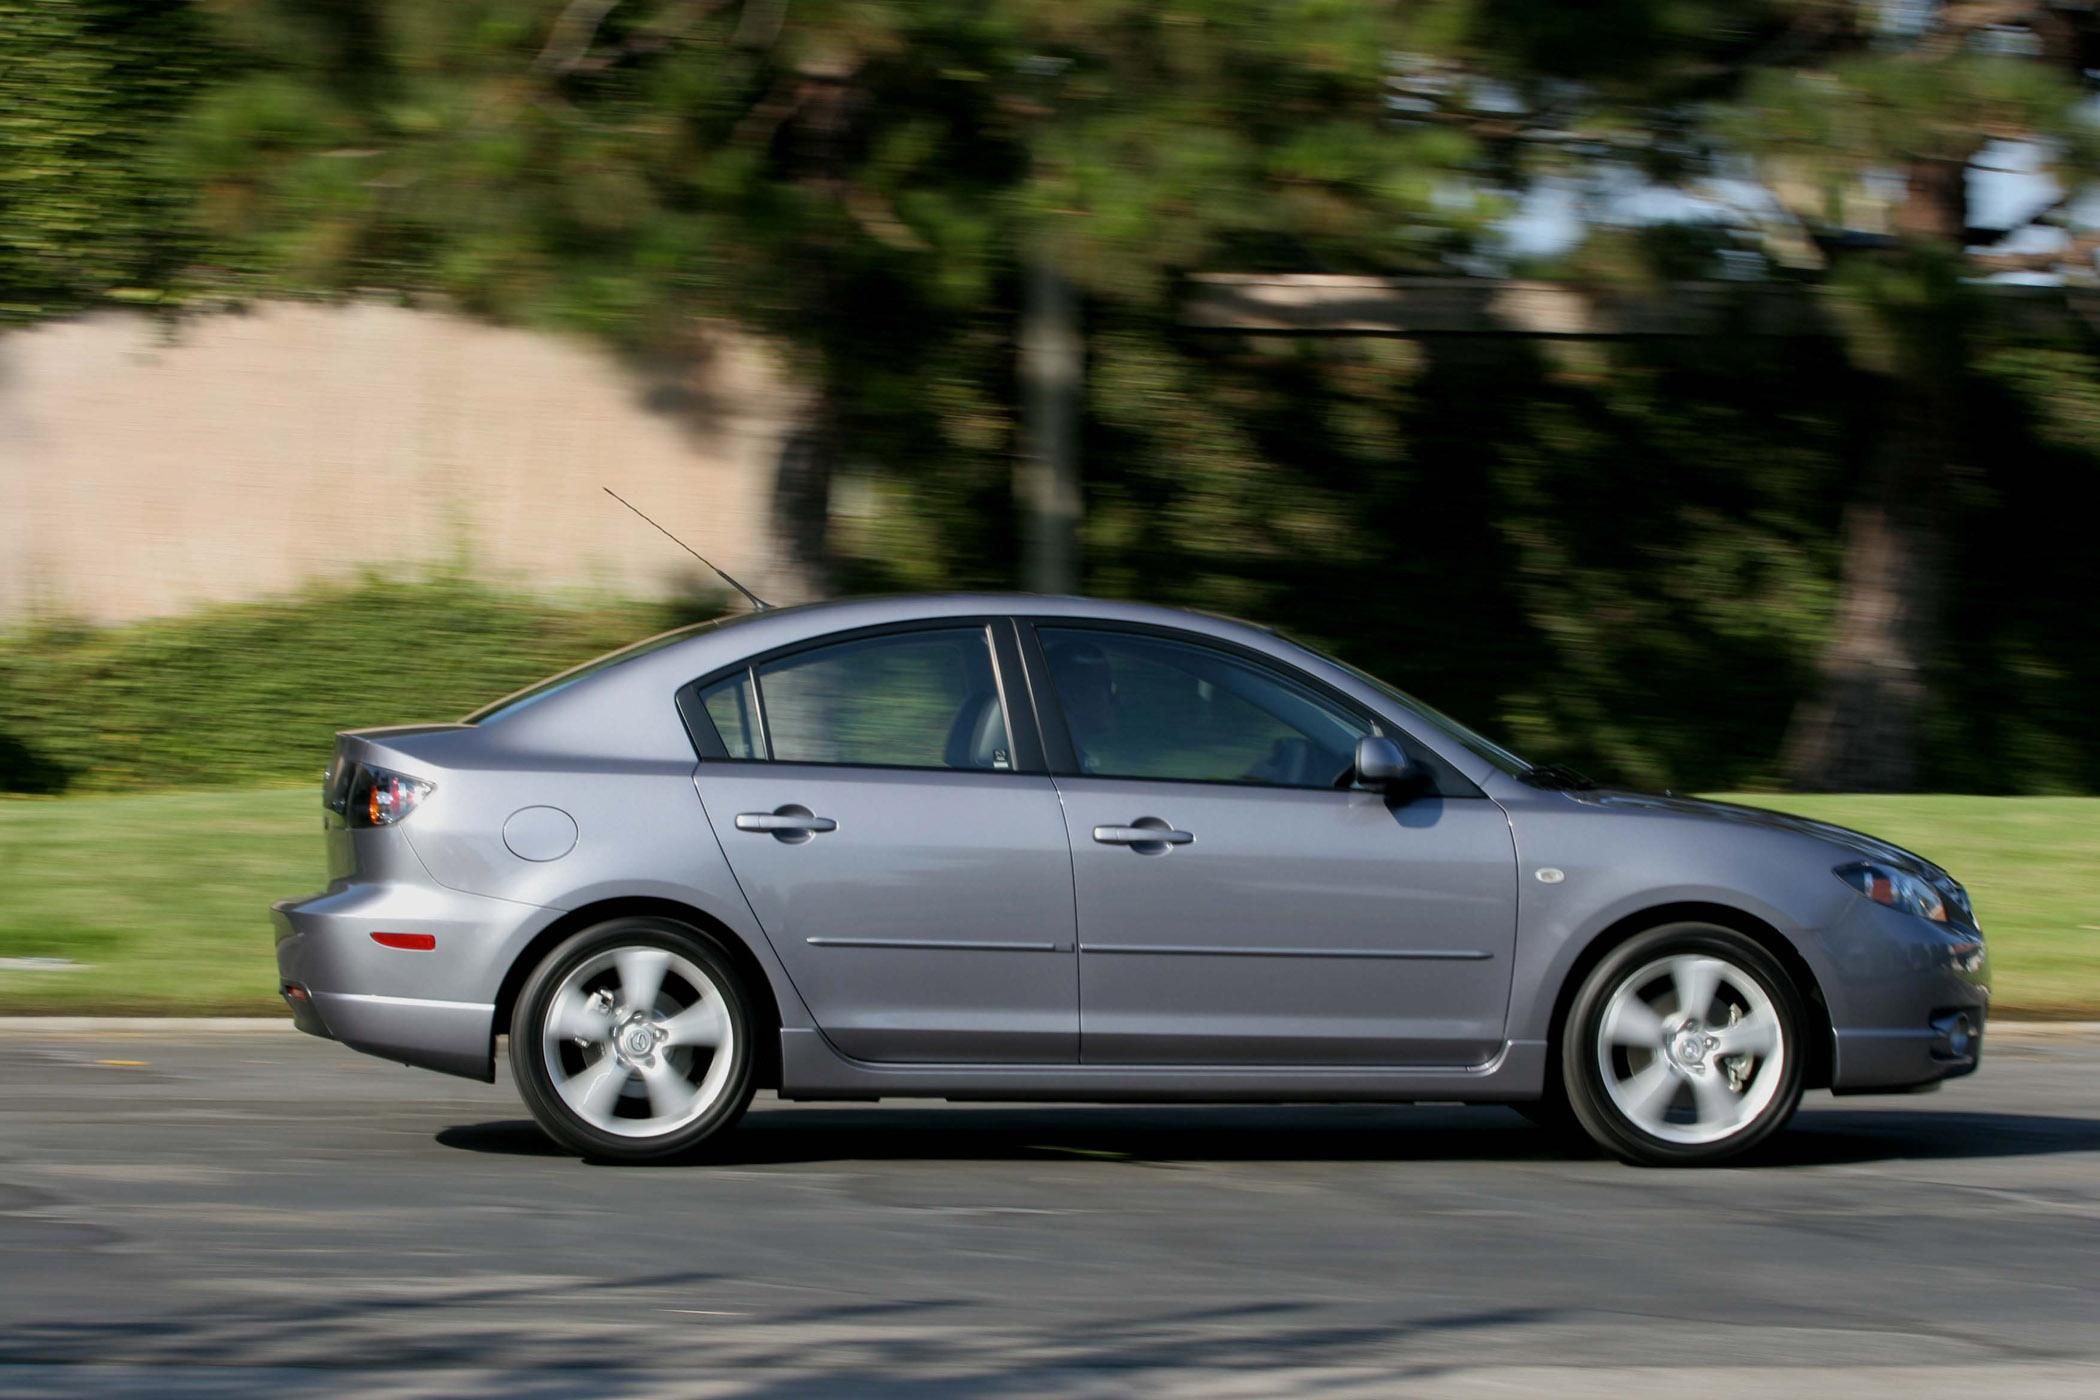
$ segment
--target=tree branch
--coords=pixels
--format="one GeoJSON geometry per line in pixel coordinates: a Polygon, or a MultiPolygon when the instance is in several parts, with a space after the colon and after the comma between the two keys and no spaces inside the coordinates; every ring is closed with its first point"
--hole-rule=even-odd
{"type": "Polygon", "coordinates": [[[562,73],[573,71],[585,57],[600,25],[619,0],[571,0],[556,19],[534,65],[541,70],[562,73]]]}
{"type": "Polygon", "coordinates": [[[2100,231],[2075,234],[2067,246],[2035,252],[1994,252],[1974,255],[1970,260],[1980,268],[1994,272],[2019,271],[2058,272],[2078,267],[2089,277],[2094,273],[2095,254],[2100,252],[2100,231]]]}

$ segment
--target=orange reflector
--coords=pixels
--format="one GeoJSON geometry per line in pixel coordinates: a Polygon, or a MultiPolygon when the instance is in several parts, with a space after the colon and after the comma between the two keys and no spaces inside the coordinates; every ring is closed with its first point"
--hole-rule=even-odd
{"type": "Polygon", "coordinates": [[[435,935],[425,933],[384,932],[372,932],[373,940],[383,946],[396,949],[425,951],[434,950],[436,943],[435,935]]]}

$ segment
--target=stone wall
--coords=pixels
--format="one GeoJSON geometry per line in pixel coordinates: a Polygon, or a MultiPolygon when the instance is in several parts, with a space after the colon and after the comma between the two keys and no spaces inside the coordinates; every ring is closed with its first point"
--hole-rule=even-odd
{"type": "Polygon", "coordinates": [[[49,616],[111,621],[182,611],[202,603],[270,595],[364,570],[458,565],[487,580],[547,593],[591,588],[654,597],[690,587],[704,573],[691,559],[601,493],[610,485],[759,592],[791,601],[803,590],[777,545],[772,513],[774,473],[798,400],[769,357],[750,342],[719,334],[688,364],[645,371],[585,341],[492,326],[454,315],[376,305],[325,306],[282,303],[162,325],[146,317],[110,313],[0,336],[0,627],[49,616]]]}

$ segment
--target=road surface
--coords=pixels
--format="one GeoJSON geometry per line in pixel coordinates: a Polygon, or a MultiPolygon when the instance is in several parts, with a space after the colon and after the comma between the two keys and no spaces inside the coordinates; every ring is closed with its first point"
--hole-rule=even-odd
{"type": "Polygon", "coordinates": [[[1455,1395],[2100,1394],[2100,1034],[1997,1034],[1980,1075],[1923,1098],[1840,1101],[1813,1095],[1794,1129],[1749,1167],[1705,1172],[1642,1171],[1575,1153],[1504,1109],[758,1105],[713,1160],[639,1169],[591,1166],[552,1149],[509,1091],[392,1066],[287,1031],[109,1030],[14,1022],[0,1030],[0,1395],[1034,1395],[1455,1395]]]}

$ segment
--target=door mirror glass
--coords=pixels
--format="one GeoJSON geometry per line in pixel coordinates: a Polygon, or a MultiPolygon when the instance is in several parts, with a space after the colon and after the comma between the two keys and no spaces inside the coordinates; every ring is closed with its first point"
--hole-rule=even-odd
{"type": "Polygon", "coordinates": [[[1358,740],[1355,750],[1354,768],[1357,782],[1368,789],[1393,790],[1407,787],[1422,775],[1422,770],[1407,755],[1394,739],[1383,735],[1367,735],[1358,740]]]}

